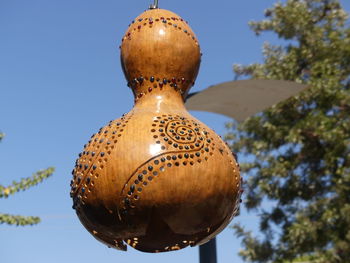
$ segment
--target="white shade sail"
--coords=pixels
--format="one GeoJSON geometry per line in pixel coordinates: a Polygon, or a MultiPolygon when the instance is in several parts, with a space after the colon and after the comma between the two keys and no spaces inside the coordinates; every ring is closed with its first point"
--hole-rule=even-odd
{"type": "Polygon", "coordinates": [[[290,81],[253,79],[255,80],[243,80],[226,82],[212,86],[202,91],[195,93],[189,95],[186,102],[186,106],[188,110],[212,112],[222,114],[234,119],[239,122],[243,121],[247,118],[272,106],[297,94],[309,86],[290,81]]]}

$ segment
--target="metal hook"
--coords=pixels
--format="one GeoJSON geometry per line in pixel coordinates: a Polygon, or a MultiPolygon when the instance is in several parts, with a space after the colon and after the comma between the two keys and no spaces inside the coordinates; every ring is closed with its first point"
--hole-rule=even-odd
{"type": "Polygon", "coordinates": [[[154,4],[153,5],[151,4],[149,9],[158,9],[158,0],[154,0],[154,4]]]}

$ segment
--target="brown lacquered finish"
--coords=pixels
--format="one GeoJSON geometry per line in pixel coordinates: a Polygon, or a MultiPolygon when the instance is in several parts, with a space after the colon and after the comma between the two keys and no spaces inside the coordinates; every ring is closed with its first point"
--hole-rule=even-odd
{"type": "Polygon", "coordinates": [[[175,250],[204,243],[216,235],[227,225],[238,210],[241,184],[238,165],[228,146],[212,130],[189,114],[185,109],[183,99],[194,82],[200,65],[200,50],[196,37],[186,22],[177,15],[167,10],[153,9],[145,12],[132,23],[123,38],[121,49],[121,60],[128,83],[135,95],[135,106],[130,112],[119,119],[112,121],[93,135],[81,154],[73,171],[72,194],[77,215],[83,224],[94,237],[111,247],[126,250],[126,243],[138,250],[148,252],[159,252],[175,250]]]}

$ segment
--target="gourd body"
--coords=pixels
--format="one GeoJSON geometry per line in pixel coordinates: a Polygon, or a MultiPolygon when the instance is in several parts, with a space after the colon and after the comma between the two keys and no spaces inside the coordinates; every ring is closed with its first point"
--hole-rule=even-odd
{"type": "Polygon", "coordinates": [[[147,252],[158,252],[169,251],[204,243],[221,231],[230,221],[237,211],[240,197],[240,180],[238,164],[227,145],[212,130],[189,114],[184,106],[184,98],[197,75],[200,61],[200,50],[195,35],[185,22],[175,14],[165,10],[156,9],[147,11],[134,20],[123,39],[121,47],[121,59],[125,75],[135,96],[135,107],[120,119],[112,121],[93,136],[80,155],[74,168],[71,194],[74,201],[73,205],[82,224],[99,240],[112,247],[125,250],[125,243],[139,250],[147,252]]]}

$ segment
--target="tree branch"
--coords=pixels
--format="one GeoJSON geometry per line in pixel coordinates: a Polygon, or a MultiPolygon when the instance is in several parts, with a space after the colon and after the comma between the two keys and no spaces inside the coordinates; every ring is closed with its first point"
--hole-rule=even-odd
{"type": "Polygon", "coordinates": [[[50,168],[36,172],[33,176],[21,179],[21,181],[19,182],[15,182],[15,181],[10,185],[6,187],[0,185],[0,198],[6,198],[10,195],[14,194],[22,190],[27,190],[27,189],[40,183],[45,179],[49,177],[53,174],[55,168],[51,167],[50,168]]]}
{"type": "Polygon", "coordinates": [[[34,217],[30,216],[28,217],[11,215],[7,214],[1,214],[0,212],[0,224],[4,224],[5,223],[9,225],[14,225],[21,226],[38,224],[40,222],[40,218],[38,217],[34,217]]]}

